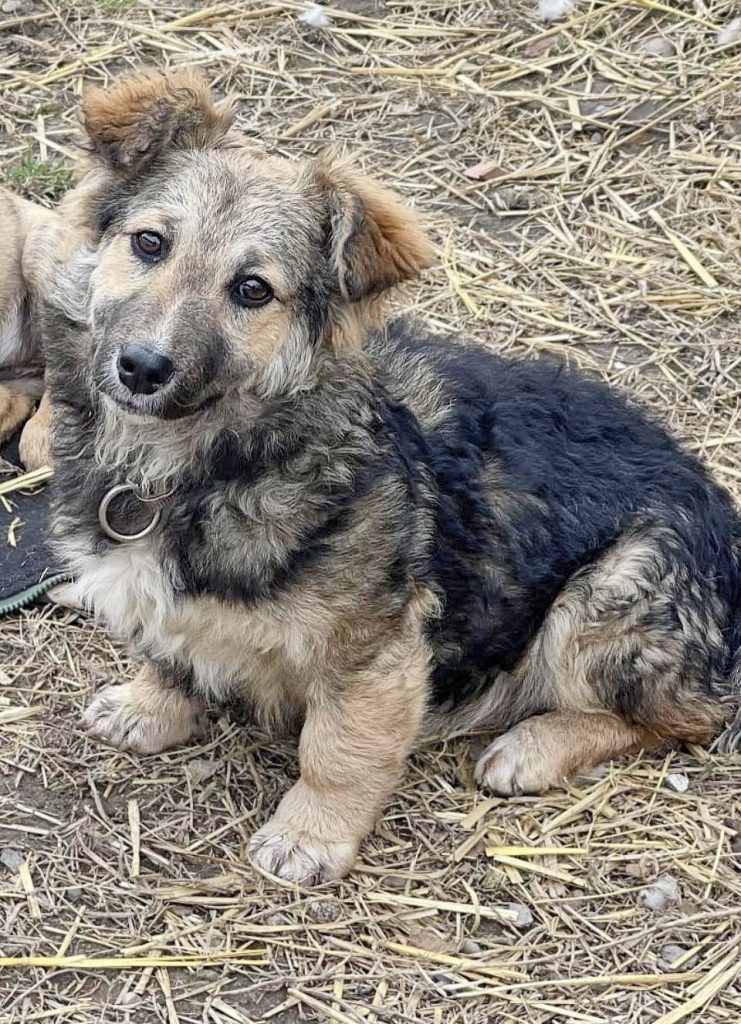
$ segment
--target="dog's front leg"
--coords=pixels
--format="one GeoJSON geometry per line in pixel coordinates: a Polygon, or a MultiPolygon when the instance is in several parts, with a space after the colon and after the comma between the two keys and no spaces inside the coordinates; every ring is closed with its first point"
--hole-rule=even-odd
{"type": "Polygon", "coordinates": [[[186,743],[201,732],[205,718],[205,707],[201,701],[185,694],[170,680],[166,680],[152,663],[146,662],[130,681],[105,686],[97,692],[84,714],[83,723],[91,735],[117,748],[143,754],[158,753],[186,743]]]}
{"type": "Polygon", "coordinates": [[[306,718],[299,742],[301,777],[282,800],[273,818],[252,837],[251,852],[255,865],[283,879],[311,884],[342,877],[350,870],[362,840],[368,834],[399,779],[407,755],[418,732],[425,709],[428,686],[428,653],[420,632],[412,639],[391,647],[369,668],[353,673],[336,686],[320,685],[309,695],[306,718]]]}

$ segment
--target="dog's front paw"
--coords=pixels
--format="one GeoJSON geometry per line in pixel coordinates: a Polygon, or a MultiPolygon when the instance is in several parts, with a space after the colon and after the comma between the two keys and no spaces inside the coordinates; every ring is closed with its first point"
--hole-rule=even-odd
{"type": "Polygon", "coordinates": [[[202,704],[174,691],[163,691],[159,700],[151,700],[151,694],[143,696],[135,681],[107,686],[98,692],[84,714],[83,724],[94,737],[119,749],[144,754],[154,754],[185,743],[202,732],[204,721],[202,704]]]}
{"type": "Polygon", "coordinates": [[[340,840],[326,841],[302,829],[298,823],[291,825],[282,824],[276,815],[253,836],[250,845],[251,858],[256,866],[270,874],[287,881],[313,885],[343,877],[350,869],[356,857],[359,843],[354,840],[340,840]]]}
{"type": "Polygon", "coordinates": [[[539,742],[537,727],[526,721],[494,740],[479,759],[474,773],[479,785],[499,795],[506,796],[521,794],[539,794],[558,787],[563,788],[565,771],[561,761],[550,755],[547,744],[539,742]]]}

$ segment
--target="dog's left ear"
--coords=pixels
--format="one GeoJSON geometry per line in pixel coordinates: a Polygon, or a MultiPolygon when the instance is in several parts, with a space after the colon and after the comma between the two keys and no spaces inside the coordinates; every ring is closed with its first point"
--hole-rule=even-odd
{"type": "Polygon", "coordinates": [[[374,298],[387,290],[415,277],[432,262],[434,249],[414,211],[404,205],[396,195],[360,172],[346,161],[325,160],[319,163],[316,173],[321,186],[328,196],[330,257],[336,285],[343,299],[351,303],[374,298]]]}
{"type": "Polygon", "coordinates": [[[82,103],[82,120],[93,154],[109,168],[127,175],[136,173],[167,148],[204,148],[218,144],[229,129],[233,116],[233,106],[229,101],[216,103],[208,85],[199,73],[184,69],[176,69],[165,73],[146,71],[124,77],[109,88],[88,90],[84,95],[82,103]]]}

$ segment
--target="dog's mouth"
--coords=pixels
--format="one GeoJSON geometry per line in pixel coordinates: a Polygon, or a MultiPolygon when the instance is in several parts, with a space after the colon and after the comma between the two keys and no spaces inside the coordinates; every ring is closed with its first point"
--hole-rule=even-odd
{"type": "Polygon", "coordinates": [[[176,420],[195,416],[206,411],[213,406],[223,397],[222,393],[214,393],[199,401],[187,403],[177,400],[164,394],[155,393],[147,396],[138,396],[128,395],[123,388],[116,387],[112,389],[100,388],[101,394],[123,411],[138,418],[148,418],[164,420],[176,420]]]}

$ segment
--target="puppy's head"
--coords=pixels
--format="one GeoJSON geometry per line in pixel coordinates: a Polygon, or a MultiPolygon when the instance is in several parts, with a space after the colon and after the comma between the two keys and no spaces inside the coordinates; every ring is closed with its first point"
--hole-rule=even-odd
{"type": "Polygon", "coordinates": [[[83,116],[90,156],[86,202],[99,256],[90,291],[95,386],[128,411],[167,419],[197,414],[235,393],[265,401],[309,386],[317,354],[359,346],[378,300],[430,262],[431,248],[414,215],[392,194],[339,159],[296,162],[265,156],[243,142],[230,126],[230,107],[215,103],[204,82],[190,71],[139,75],[84,97],[83,116]]]}

